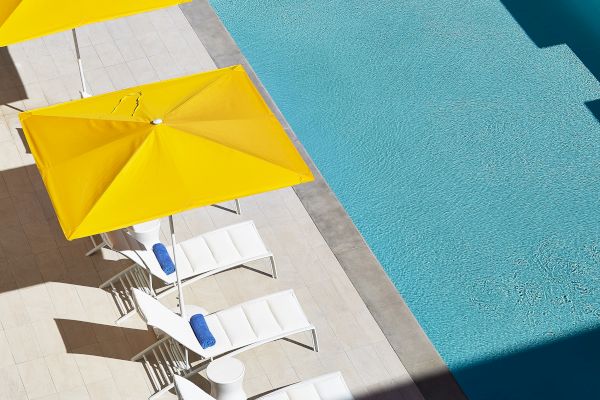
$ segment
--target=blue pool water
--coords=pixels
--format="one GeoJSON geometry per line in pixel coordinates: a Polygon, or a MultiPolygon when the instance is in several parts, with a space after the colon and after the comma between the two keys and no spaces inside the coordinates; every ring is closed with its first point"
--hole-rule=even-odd
{"type": "Polygon", "coordinates": [[[600,31],[600,8],[594,0],[382,0],[378,1],[212,0],[217,11],[389,275],[470,399],[600,399],[600,214],[600,124],[593,114],[599,115],[600,31]]]}

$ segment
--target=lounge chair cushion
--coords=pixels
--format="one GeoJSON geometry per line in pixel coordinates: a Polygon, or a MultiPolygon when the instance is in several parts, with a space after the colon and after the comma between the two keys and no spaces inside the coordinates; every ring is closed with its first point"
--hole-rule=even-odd
{"type": "Polygon", "coordinates": [[[352,400],[354,399],[345,382],[340,372],[336,372],[318,377],[286,387],[259,398],[259,400],[352,400]]]}
{"type": "MultiPolygon", "coordinates": [[[[352,400],[354,399],[345,382],[340,372],[334,372],[288,386],[266,395],[258,398],[257,400],[352,400]]],[[[175,383],[178,393],[182,400],[215,400],[210,396],[194,384],[186,379],[179,376],[175,376],[175,383]]]]}
{"type": "Polygon", "coordinates": [[[253,300],[206,316],[208,326],[216,339],[216,345],[207,350],[209,356],[233,349],[245,346],[251,343],[276,336],[282,333],[304,328],[310,325],[293,291],[288,290],[253,300]]]}

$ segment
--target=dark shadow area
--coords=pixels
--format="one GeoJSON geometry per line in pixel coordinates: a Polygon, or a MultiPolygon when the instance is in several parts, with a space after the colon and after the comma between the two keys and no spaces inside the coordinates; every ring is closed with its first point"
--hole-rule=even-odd
{"type": "MultiPolygon", "coordinates": [[[[541,48],[561,44],[566,44],[596,78],[600,82],[600,2],[596,0],[500,0],[535,44],[541,48]]],[[[599,107],[595,104],[585,103],[596,118],[600,120],[598,111],[599,107]]]]}
{"type": "Polygon", "coordinates": [[[24,132],[22,128],[16,128],[18,134],[20,139],[21,140],[27,154],[31,154],[31,151],[28,143],[24,134],[24,132]]]}
{"type": "Polygon", "coordinates": [[[2,105],[27,98],[26,92],[20,77],[9,52],[6,47],[0,47],[0,103],[2,105]]]}
{"type": "Polygon", "coordinates": [[[141,330],[74,320],[62,319],[55,319],[56,324],[68,353],[72,353],[90,355],[125,360],[129,360],[138,353],[143,350],[156,341],[155,335],[150,330],[141,330]]]}
{"type": "Polygon", "coordinates": [[[600,22],[600,3],[596,0],[500,0],[538,47],[546,47],[564,43],[572,50],[596,78],[600,80],[600,22]]]}
{"type": "Polygon", "coordinates": [[[600,98],[599,100],[589,101],[585,103],[586,106],[598,121],[600,122],[600,98]]]}
{"type": "MultiPolygon", "coordinates": [[[[555,400],[578,399],[600,399],[600,393],[600,337],[600,328],[557,340],[503,357],[472,365],[466,368],[452,372],[465,390],[467,397],[472,400],[555,400]]],[[[401,385],[382,390],[376,393],[360,397],[360,400],[407,399],[409,387],[401,385]]],[[[439,377],[435,375],[414,379],[418,383],[435,384],[439,377]]],[[[455,397],[447,396],[449,400],[455,397]]]]}
{"type": "Polygon", "coordinates": [[[94,287],[98,287],[101,283],[129,266],[130,262],[123,260],[116,261],[104,259],[100,253],[86,258],[85,253],[93,247],[91,241],[87,238],[70,241],[66,240],[57,220],[54,210],[35,164],[28,166],[0,171],[0,293],[6,292],[48,282],[55,282],[94,287]]]}

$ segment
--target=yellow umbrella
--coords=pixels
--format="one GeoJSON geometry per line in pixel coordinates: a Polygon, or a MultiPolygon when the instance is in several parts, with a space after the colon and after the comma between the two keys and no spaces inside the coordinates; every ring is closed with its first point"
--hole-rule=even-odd
{"type": "Polygon", "coordinates": [[[66,237],[72,239],[110,231],[194,208],[314,180],[312,174],[283,129],[241,66],[234,66],[222,69],[128,89],[22,113],[20,117],[24,132],[66,237]]]}
{"type": "MultiPolygon", "coordinates": [[[[161,8],[191,1],[190,0],[77,0],[0,0],[0,47],[69,29],[73,29],[73,35],[76,42],[75,28],[83,25],[161,8]]],[[[78,58],[83,88],[82,95],[86,94],[85,81],[79,53],[78,58]]]]}

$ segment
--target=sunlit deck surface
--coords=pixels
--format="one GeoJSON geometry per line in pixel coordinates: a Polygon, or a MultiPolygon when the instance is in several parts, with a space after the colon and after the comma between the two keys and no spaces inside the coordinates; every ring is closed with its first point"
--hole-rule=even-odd
{"type": "MultiPolygon", "coordinates": [[[[18,112],[79,98],[80,85],[71,32],[65,32],[0,50],[0,181],[0,399],[146,399],[153,391],[143,365],[128,360],[156,339],[137,315],[120,326],[116,325],[117,309],[111,296],[97,286],[127,266],[128,262],[104,260],[99,253],[88,258],[83,254],[92,247],[89,238],[68,242],[62,234],[46,191],[19,129],[18,112]]],[[[238,356],[246,365],[245,388],[250,397],[324,373],[341,370],[354,395],[363,398],[391,387],[402,387],[402,397],[389,397],[416,400],[422,398],[395,352],[294,191],[287,189],[241,199],[242,216],[214,207],[195,209],[175,217],[178,239],[183,239],[235,222],[252,219],[277,259],[279,278],[275,280],[241,267],[197,282],[186,288],[186,303],[200,305],[212,311],[282,289],[294,288],[311,322],[317,326],[321,349],[319,354],[288,341],[276,341],[238,356]]],[[[179,7],[162,10],[84,27],[77,30],[85,69],[91,92],[96,94],[215,68],[215,63],[179,7]]],[[[310,344],[309,334],[295,339],[310,344]]],[[[207,389],[207,382],[198,377],[195,382],[207,389]]],[[[167,232],[168,224],[162,223],[163,237],[167,232]]],[[[165,302],[175,305],[173,294],[165,302]]],[[[163,398],[177,398],[171,392],[163,398]]]]}

